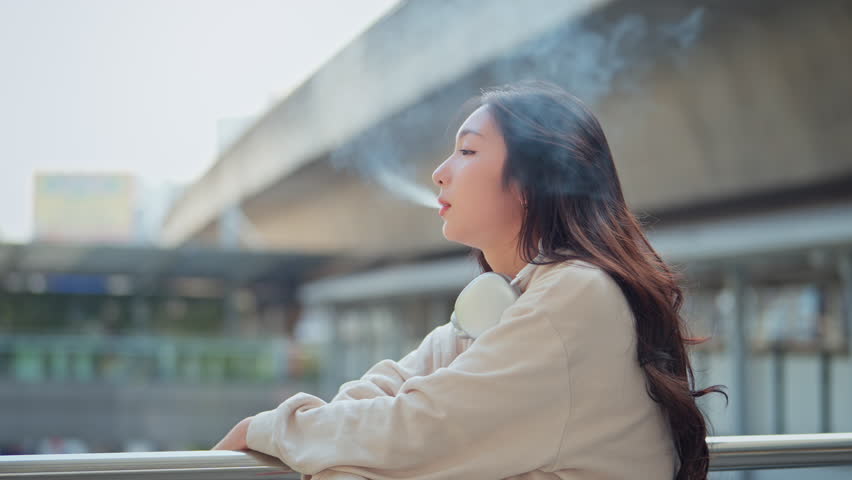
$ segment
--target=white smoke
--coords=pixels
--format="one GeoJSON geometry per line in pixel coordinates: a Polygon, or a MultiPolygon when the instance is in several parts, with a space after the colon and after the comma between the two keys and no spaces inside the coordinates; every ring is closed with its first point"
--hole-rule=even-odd
{"type": "MultiPolygon", "coordinates": [[[[619,89],[634,93],[638,92],[640,80],[660,62],[670,60],[679,65],[683,63],[687,51],[696,41],[701,31],[705,10],[700,7],[692,10],[679,21],[665,23],[655,22],[640,14],[628,14],[615,21],[602,22],[593,27],[581,21],[572,22],[518,48],[493,63],[490,70],[497,84],[529,79],[548,80],[561,86],[591,106],[619,89]]],[[[427,208],[439,208],[434,189],[413,181],[416,166],[409,161],[413,149],[418,147],[415,136],[423,136],[424,128],[434,128],[433,112],[427,108],[412,108],[407,112],[386,120],[382,124],[353,140],[330,155],[331,165],[355,171],[367,181],[375,183],[402,199],[427,208]]],[[[514,9],[507,9],[507,15],[518,15],[514,9]]]]}

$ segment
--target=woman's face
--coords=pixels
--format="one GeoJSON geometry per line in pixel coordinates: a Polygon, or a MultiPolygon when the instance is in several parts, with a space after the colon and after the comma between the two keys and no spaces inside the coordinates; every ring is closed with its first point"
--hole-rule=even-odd
{"type": "Polygon", "coordinates": [[[458,131],[453,152],[432,174],[433,182],[441,188],[439,199],[450,207],[442,209],[444,221],[443,234],[448,240],[484,250],[507,247],[516,244],[522,221],[523,211],[519,190],[514,184],[507,192],[502,185],[502,174],[507,155],[507,149],[504,139],[496,122],[485,105],[480,107],[467,118],[458,131]]]}

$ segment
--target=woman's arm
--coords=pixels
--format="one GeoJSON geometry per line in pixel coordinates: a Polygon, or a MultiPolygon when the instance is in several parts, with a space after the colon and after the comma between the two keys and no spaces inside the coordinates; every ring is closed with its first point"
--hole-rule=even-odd
{"type": "Polygon", "coordinates": [[[349,381],[341,385],[338,392],[330,402],[345,400],[360,400],[374,398],[380,396],[395,396],[405,381],[416,376],[427,375],[441,366],[442,361],[449,363],[451,359],[442,359],[442,350],[446,350],[451,339],[447,336],[452,334],[452,326],[449,322],[434,329],[424,338],[419,347],[408,354],[398,362],[387,359],[380,361],[368,370],[360,379],[349,381]]]}
{"type": "MultiPolygon", "coordinates": [[[[441,366],[442,361],[448,363],[457,355],[456,343],[451,324],[447,323],[432,330],[424,339],[418,347],[398,362],[387,359],[379,362],[368,370],[360,379],[350,381],[343,384],[331,402],[346,400],[361,400],[385,396],[396,396],[404,382],[415,376],[427,375],[441,366]],[[448,349],[448,344],[454,347],[448,349]]],[[[367,480],[363,477],[352,473],[343,472],[329,468],[321,471],[314,475],[302,475],[302,480],[367,480]]]]}
{"type": "Polygon", "coordinates": [[[447,367],[438,369],[430,375],[411,377],[401,385],[397,395],[328,403],[312,395],[300,393],[289,398],[276,409],[257,414],[249,425],[248,447],[278,457],[292,468],[305,474],[314,474],[328,468],[373,479],[502,478],[546,467],[555,461],[569,410],[569,376],[566,347],[551,323],[552,317],[570,314],[574,303],[588,300],[583,283],[569,277],[565,281],[542,278],[505,312],[499,324],[483,334],[447,367]]]}

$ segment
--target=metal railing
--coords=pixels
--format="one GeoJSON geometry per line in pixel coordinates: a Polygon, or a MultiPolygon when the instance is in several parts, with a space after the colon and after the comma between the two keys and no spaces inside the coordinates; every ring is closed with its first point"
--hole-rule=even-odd
{"type": "MultiPolygon", "coordinates": [[[[187,451],[183,452],[162,452],[0,456],[0,478],[90,478],[96,475],[102,478],[120,478],[221,479],[238,480],[251,478],[278,479],[299,479],[300,475],[275,458],[255,452],[205,451],[187,451]]],[[[774,469],[852,465],[852,433],[831,433],[825,434],[739,436],[708,437],[711,454],[711,471],[774,469]]]]}
{"type": "Polygon", "coordinates": [[[825,433],[821,434],[758,435],[750,436],[726,436],[708,437],[708,442],[711,452],[711,471],[777,469],[852,465],[852,433],[825,433]]]}
{"type": "Polygon", "coordinates": [[[217,451],[178,451],[172,452],[110,453],[0,456],[0,478],[67,479],[87,479],[91,478],[116,479],[140,478],[226,480],[271,479],[297,479],[301,476],[275,458],[257,452],[217,451]]]}

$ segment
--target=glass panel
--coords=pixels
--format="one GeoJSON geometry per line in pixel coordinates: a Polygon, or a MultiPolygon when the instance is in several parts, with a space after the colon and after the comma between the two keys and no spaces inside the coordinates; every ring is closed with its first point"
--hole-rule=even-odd
{"type": "Polygon", "coordinates": [[[846,329],[843,320],[841,298],[839,285],[835,283],[802,282],[778,285],[766,285],[758,286],[753,289],[753,311],[749,328],[752,348],[759,351],[774,350],[801,351],[840,351],[846,348],[846,329]]]}

